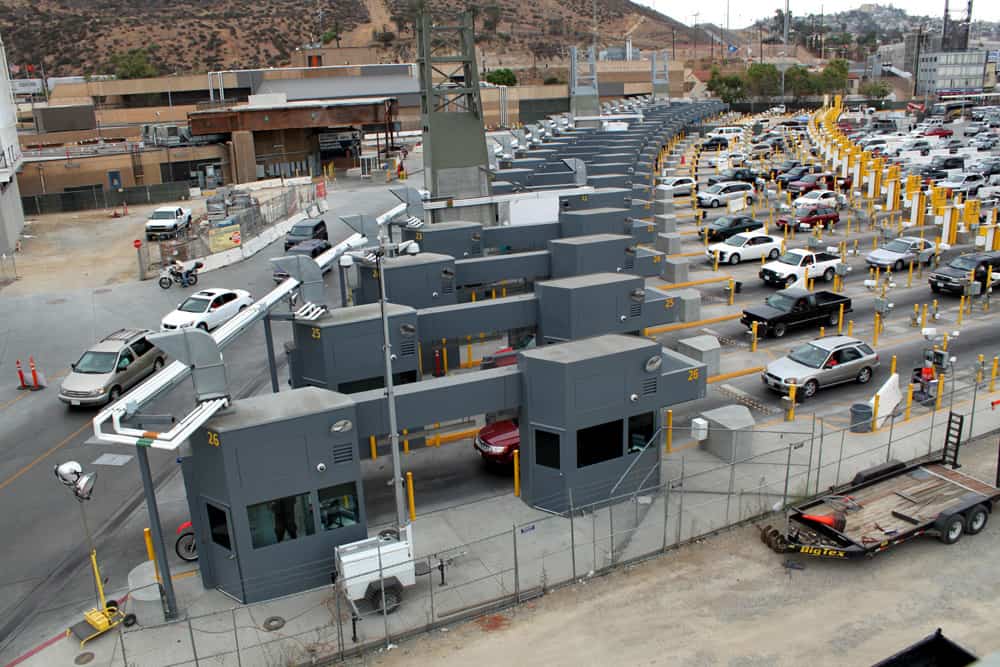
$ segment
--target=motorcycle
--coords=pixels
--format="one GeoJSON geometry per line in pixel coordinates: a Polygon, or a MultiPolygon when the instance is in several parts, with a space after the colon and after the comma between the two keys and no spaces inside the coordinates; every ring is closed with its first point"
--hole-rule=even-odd
{"type": "Polygon", "coordinates": [[[198,558],[196,541],[192,523],[190,520],[181,524],[176,531],[179,536],[175,543],[175,550],[179,558],[188,562],[196,561],[198,558]]]}
{"type": "MultiPolygon", "coordinates": [[[[161,269],[158,284],[163,289],[169,289],[174,283],[184,286],[185,282],[183,277],[184,269],[172,264],[161,269]]],[[[204,267],[203,262],[194,262],[193,266],[187,270],[186,286],[193,286],[197,284],[198,280],[198,270],[204,267]]]]}

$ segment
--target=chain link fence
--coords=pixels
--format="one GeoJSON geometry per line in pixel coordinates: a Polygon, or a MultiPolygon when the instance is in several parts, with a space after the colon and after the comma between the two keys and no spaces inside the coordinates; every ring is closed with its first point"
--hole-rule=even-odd
{"type": "Polygon", "coordinates": [[[190,185],[186,180],[159,184],[137,186],[115,190],[106,190],[98,187],[81,190],[21,196],[21,201],[25,215],[41,215],[54,213],[113,208],[127,204],[131,205],[150,204],[190,199],[190,185]]]}

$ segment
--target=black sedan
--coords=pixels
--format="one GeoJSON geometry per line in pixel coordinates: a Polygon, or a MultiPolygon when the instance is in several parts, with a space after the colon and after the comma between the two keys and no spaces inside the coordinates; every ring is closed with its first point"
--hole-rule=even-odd
{"type": "Polygon", "coordinates": [[[709,242],[721,242],[739,233],[763,229],[763,222],[758,221],[747,215],[734,214],[722,216],[705,225],[698,233],[702,239],[707,233],[709,242]]]}

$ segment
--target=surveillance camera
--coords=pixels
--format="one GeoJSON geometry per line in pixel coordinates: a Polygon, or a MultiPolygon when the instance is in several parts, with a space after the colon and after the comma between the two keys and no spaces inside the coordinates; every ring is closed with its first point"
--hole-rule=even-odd
{"type": "Polygon", "coordinates": [[[629,400],[632,402],[637,402],[639,399],[639,395],[634,393],[630,395],[629,400]]]}
{"type": "Polygon", "coordinates": [[[325,463],[319,463],[316,467],[317,471],[322,473],[326,471],[327,467],[325,463]]]}
{"type": "Polygon", "coordinates": [[[348,254],[343,254],[338,259],[339,266],[345,268],[353,266],[354,262],[353,257],[348,254]]]}
{"type": "Polygon", "coordinates": [[[420,252],[420,248],[418,242],[411,242],[406,248],[406,252],[411,255],[415,255],[420,252]]]}
{"type": "Polygon", "coordinates": [[[949,362],[952,364],[953,364],[957,361],[957,357],[955,356],[953,356],[949,358],[949,362]]]}
{"type": "Polygon", "coordinates": [[[70,461],[54,466],[54,473],[61,483],[67,486],[73,486],[78,480],[82,472],[82,467],[77,461],[70,461]]]}

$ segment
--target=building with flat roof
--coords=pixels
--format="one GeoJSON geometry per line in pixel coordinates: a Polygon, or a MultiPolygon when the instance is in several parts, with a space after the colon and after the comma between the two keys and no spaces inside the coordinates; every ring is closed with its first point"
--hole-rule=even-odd
{"type": "MultiPolygon", "coordinates": [[[[942,51],[920,52],[916,82],[916,95],[932,95],[949,92],[981,93],[986,83],[987,50],[979,51],[958,51],[948,52],[942,51]]],[[[995,76],[990,79],[995,82],[995,76]]]]}
{"type": "Polygon", "coordinates": [[[17,132],[17,108],[9,77],[10,73],[3,44],[0,40],[0,253],[7,254],[11,253],[15,247],[24,224],[24,217],[16,174],[22,167],[22,155],[17,132]]]}

